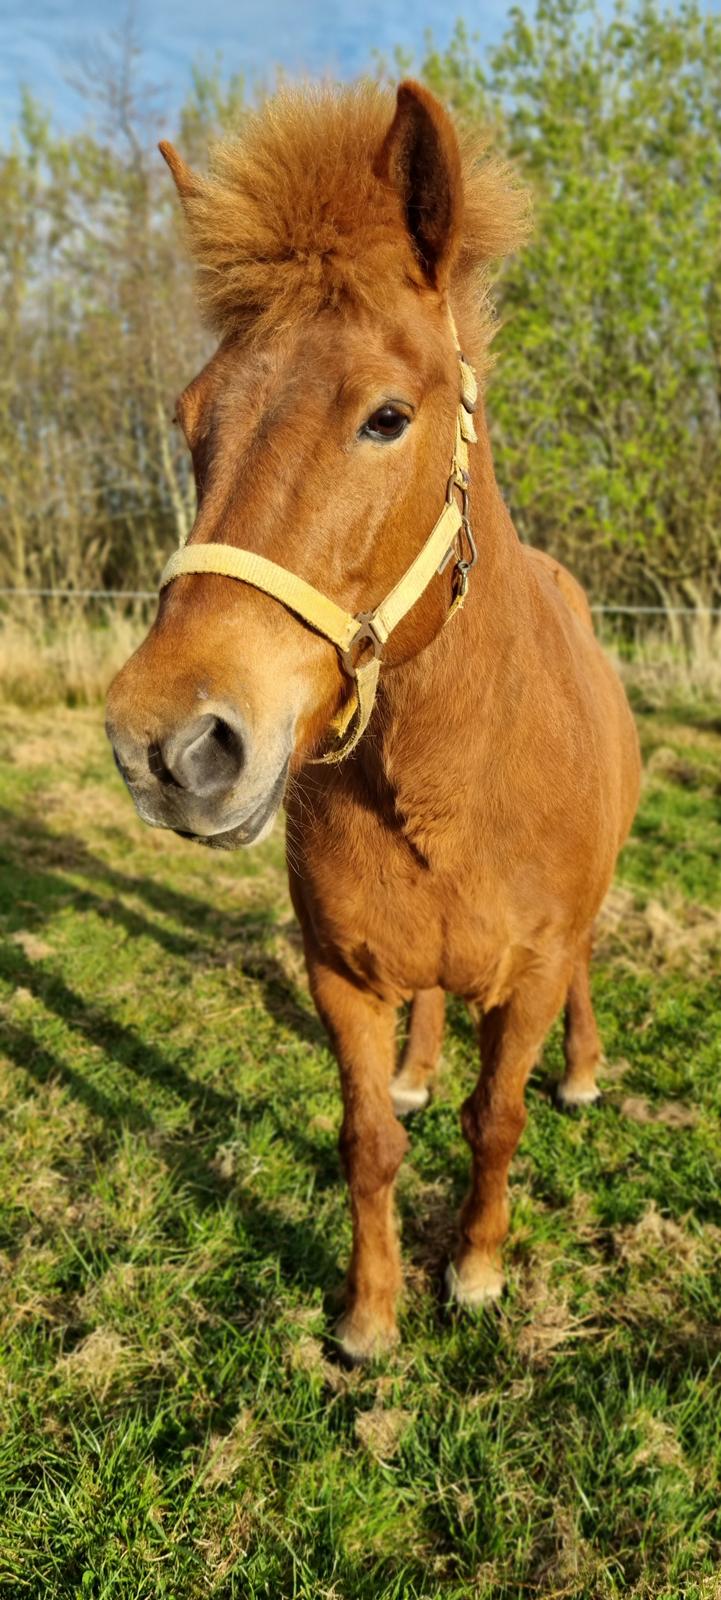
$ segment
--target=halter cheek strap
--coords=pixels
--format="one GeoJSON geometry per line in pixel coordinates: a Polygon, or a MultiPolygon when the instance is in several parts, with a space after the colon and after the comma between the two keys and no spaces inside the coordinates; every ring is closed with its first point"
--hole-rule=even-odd
{"type": "Polygon", "coordinates": [[[383,649],[390,635],[423,594],[435,574],[444,572],[455,554],[454,594],[446,621],[463,605],[470,571],[477,557],[468,517],[469,460],[468,443],[477,441],[473,420],[478,391],[474,372],[461,353],[454,319],[448,311],[459,364],[460,392],[456,416],[455,439],[445,505],[424,545],[396,585],[373,611],[352,615],[307,582],[259,554],[222,543],[192,543],[181,547],[170,557],[159,580],[161,590],[180,575],[213,573],[239,580],[271,596],[335,646],[353,689],[348,701],[331,723],[332,747],[318,760],[338,763],[352,751],[366,729],[375,701],[383,649]],[[463,556],[463,540],[468,549],[468,559],[463,556]]]}

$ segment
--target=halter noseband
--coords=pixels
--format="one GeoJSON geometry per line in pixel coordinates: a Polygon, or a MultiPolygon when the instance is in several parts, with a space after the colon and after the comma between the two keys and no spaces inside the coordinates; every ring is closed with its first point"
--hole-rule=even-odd
{"type": "Polygon", "coordinates": [[[269,594],[332,643],[339,653],[342,667],[354,687],[352,695],[330,725],[336,744],[318,760],[338,763],[352,751],[366,729],[374,706],[383,649],[390,635],[422,595],[435,574],[443,573],[456,553],[454,593],[446,623],[463,604],[476,553],[468,516],[469,464],[468,444],[477,440],[473,419],[478,393],[475,373],[462,354],[451,309],[448,313],[460,370],[460,394],[456,416],[455,441],[444,507],[423,547],[393,589],[373,611],[352,615],[302,579],[264,556],[223,543],[184,544],[169,559],[160,578],[160,590],[180,575],[210,573],[231,577],[269,594]],[[454,548],[460,534],[468,546],[468,560],[454,548]]]}

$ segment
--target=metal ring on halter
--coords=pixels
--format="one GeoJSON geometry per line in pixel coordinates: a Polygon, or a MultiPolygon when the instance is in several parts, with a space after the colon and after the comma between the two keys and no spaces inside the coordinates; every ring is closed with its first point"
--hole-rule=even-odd
{"type": "Polygon", "coordinates": [[[448,479],[446,493],[446,504],[452,504],[454,491],[458,489],[462,496],[462,514],[466,517],[468,509],[468,486],[470,482],[470,474],[463,469],[458,469],[455,465],[448,479]]]}
{"type": "Polygon", "coordinates": [[[462,521],[462,528],[469,547],[471,559],[465,565],[469,572],[475,565],[478,558],[478,554],[477,547],[472,532],[468,516],[464,514],[462,521]]]}

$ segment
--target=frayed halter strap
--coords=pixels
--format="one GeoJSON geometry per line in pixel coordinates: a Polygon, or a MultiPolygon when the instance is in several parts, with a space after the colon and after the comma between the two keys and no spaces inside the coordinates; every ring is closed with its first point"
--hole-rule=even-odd
{"type": "Polygon", "coordinates": [[[353,692],[329,727],[334,743],[319,761],[339,762],[353,750],[367,727],[374,706],[383,649],[391,633],[413,607],[436,573],[442,574],[455,554],[453,598],[446,621],[463,605],[476,552],[468,518],[469,464],[468,443],[477,441],[473,420],[478,395],[475,373],[462,355],[454,319],[448,312],[459,364],[460,394],[456,416],[455,439],[445,505],[426,542],[394,588],[374,610],[353,615],[299,577],[261,555],[223,543],[188,543],[169,558],[159,582],[161,590],[181,574],[213,573],[239,580],[273,597],[336,647],[353,692]],[[463,540],[468,549],[468,560],[463,556],[463,540]],[[460,553],[455,546],[460,535],[460,553]]]}

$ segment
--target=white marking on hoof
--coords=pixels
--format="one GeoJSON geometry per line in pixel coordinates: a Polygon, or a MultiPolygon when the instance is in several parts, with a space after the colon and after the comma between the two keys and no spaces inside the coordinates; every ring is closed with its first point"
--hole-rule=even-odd
{"type": "Polygon", "coordinates": [[[361,1364],[387,1355],[399,1341],[398,1329],[364,1328],[354,1323],[353,1313],[346,1313],[339,1321],[335,1330],[335,1336],[342,1352],[349,1361],[355,1364],[361,1364]]]}
{"type": "Polygon", "coordinates": [[[425,1087],[414,1087],[391,1083],[391,1096],[394,1110],[397,1116],[402,1116],[423,1108],[429,1103],[429,1090],[425,1087]]]}
{"type": "Polygon", "coordinates": [[[598,1101],[601,1097],[601,1090],[595,1085],[589,1088],[576,1089],[561,1082],[556,1085],[555,1094],[557,1100],[564,1106],[570,1106],[592,1104],[598,1101]]]}
{"type": "Polygon", "coordinates": [[[491,1266],[479,1269],[474,1277],[467,1283],[460,1275],[454,1263],[450,1262],[446,1270],[445,1283],[449,1300],[454,1300],[459,1304],[470,1308],[479,1307],[499,1298],[504,1288],[504,1277],[500,1270],[491,1266]]]}

